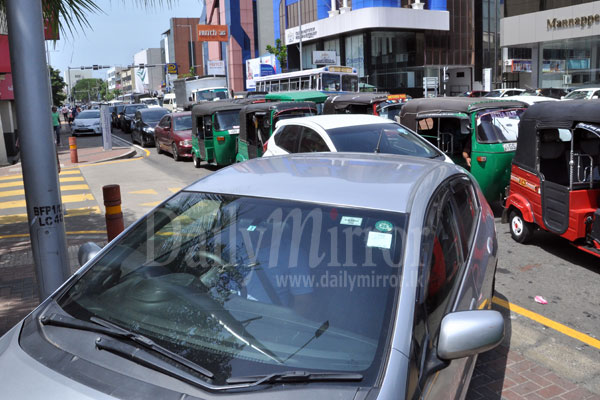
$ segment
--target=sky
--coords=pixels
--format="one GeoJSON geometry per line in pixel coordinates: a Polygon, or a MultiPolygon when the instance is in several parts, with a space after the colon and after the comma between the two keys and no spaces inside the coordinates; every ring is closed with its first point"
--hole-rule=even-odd
{"type": "MultiPolygon", "coordinates": [[[[159,48],[162,33],[169,29],[169,19],[173,17],[200,17],[204,2],[200,0],[173,0],[170,7],[166,5],[167,1],[163,1],[163,5],[145,8],[132,0],[96,0],[96,4],[101,8],[103,12],[94,14],[86,14],[91,28],[79,28],[72,34],[61,34],[61,39],[54,45],[48,41],[50,64],[61,71],[61,76],[68,67],[90,66],[96,64],[101,65],[122,66],[133,63],[134,54],[146,48],[159,48]]],[[[94,78],[106,78],[106,71],[94,71],[94,78]]]]}

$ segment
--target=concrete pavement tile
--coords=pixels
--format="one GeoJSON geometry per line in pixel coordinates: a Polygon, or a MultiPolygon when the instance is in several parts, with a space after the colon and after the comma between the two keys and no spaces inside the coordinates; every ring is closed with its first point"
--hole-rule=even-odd
{"type": "Polygon", "coordinates": [[[583,382],[587,379],[591,378],[590,372],[595,370],[597,363],[593,360],[589,359],[586,355],[576,351],[573,347],[568,347],[561,344],[550,341],[546,341],[533,348],[527,349],[524,355],[528,358],[546,366],[551,366],[556,373],[565,378],[575,382],[583,382]]]}
{"type": "Polygon", "coordinates": [[[502,399],[505,400],[523,400],[523,396],[512,391],[513,390],[509,390],[502,393],[502,399]]]}
{"type": "Polygon", "coordinates": [[[523,396],[541,389],[541,386],[532,381],[528,381],[511,388],[511,390],[510,391],[523,396]]]}
{"type": "Polygon", "coordinates": [[[534,346],[538,342],[544,338],[544,337],[540,331],[528,327],[523,323],[519,323],[519,320],[513,320],[511,324],[510,341],[511,349],[521,349],[528,346],[534,346]]]}
{"type": "Polygon", "coordinates": [[[544,400],[549,398],[547,397],[543,397],[537,394],[537,392],[536,392],[528,394],[524,398],[524,400],[544,400]]]}
{"type": "Polygon", "coordinates": [[[531,371],[532,370],[530,370],[522,372],[522,375],[528,379],[538,384],[543,388],[552,385],[552,382],[548,380],[540,375],[531,371]]]}
{"type": "Polygon", "coordinates": [[[535,393],[541,396],[546,399],[561,395],[567,392],[568,390],[559,386],[553,384],[549,386],[539,390],[535,393]]]}

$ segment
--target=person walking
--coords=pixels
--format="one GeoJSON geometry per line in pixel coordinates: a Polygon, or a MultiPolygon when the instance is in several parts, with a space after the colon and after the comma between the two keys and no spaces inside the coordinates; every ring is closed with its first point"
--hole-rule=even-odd
{"type": "Polygon", "coordinates": [[[63,119],[64,123],[68,123],[68,119],[69,109],[66,104],[61,108],[61,112],[63,115],[63,119]]]}
{"type": "Polygon", "coordinates": [[[56,137],[55,142],[57,146],[60,146],[60,119],[59,121],[60,116],[58,110],[56,106],[52,106],[52,119],[54,132],[56,137]]]}
{"type": "Polygon", "coordinates": [[[70,126],[78,114],[79,111],[77,105],[76,107],[75,104],[71,110],[71,116],[69,120],[70,122],[70,126]]]}

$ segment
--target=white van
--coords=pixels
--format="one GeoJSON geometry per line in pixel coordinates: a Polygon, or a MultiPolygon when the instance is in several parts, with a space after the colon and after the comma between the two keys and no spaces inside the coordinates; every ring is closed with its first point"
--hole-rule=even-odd
{"type": "Polygon", "coordinates": [[[177,107],[175,94],[173,93],[169,93],[164,95],[163,102],[163,108],[165,108],[172,112],[175,112],[177,107]]]}

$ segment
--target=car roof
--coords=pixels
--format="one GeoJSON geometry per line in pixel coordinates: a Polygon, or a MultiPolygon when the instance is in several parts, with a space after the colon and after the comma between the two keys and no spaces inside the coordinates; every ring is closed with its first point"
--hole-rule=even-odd
{"type": "MultiPolygon", "coordinates": [[[[355,153],[299,153],[282,156],[257,158],[222,169],[198,181],[185,189],[185,191],[204,192],[288,200],[407,213],[412,207],[414,193],[418,187],[426,185],[431,194],[446,177],[464,172],[461,168],[449,163],[416,157],[385,154],[355,153]]],[[[428,200],[420,197],[419,202],[428,200]]]]}
{"type": "Polygon", "coordinates": [[[585,91],[600,90],[600,87],[586,87],[588,88],[583,88],[575,89],[571,92],[585,91]]]}
{"type": "Polygon", "coordinates": [[[143,108],[138,110],[137,112],[138,112],[143,115],[143,114],[148,113],[153,113],[157,111],[164,111],[166,115],[167,114],[171,112],[170,111],[164,108],[160,107],[154,107],[152,108],[143,108]]]}
{"type": "Polygon", "coordinates": [[[386,124],[394,123],[395,122],[378,116],[359,114],[346,114],[342,115],[338,114],[331,114],[329,115],[322,115],[296,118],[285,120],[278,122],[277,126],[280,126],[294,124],[305,124],[318,126],[325,130],[348,127],[357,125],[386,124]]]}
{"type": "Polygon", "coordinates": [[[171,113],[172,118],[173,117],[190,116],[191,116],[192,112],[190,111],[183,111],[181,112],[175,112],[171,113]]]}

